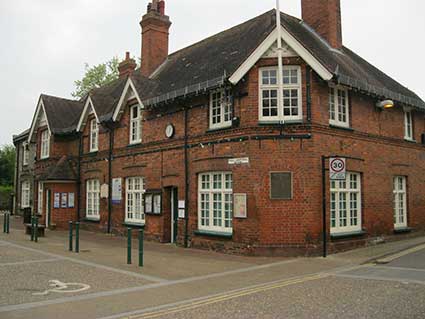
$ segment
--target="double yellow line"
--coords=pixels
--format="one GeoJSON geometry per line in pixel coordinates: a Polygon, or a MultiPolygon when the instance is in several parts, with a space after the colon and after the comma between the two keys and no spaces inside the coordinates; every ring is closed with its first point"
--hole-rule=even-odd
{"type": "Polygon", "coordinates": [[[155,318],[184,311],[192,310],[201,307],[225,301],[245,296],[279,288],[286,287],[292,285],[299,284],[307,282],[321,279],[329,276],[328,274],[319,274],[315,275],[307,276],[301,278],[297,278],[273,283],[260,286],[252,288],[242,289],[232,293],[223,294],[215,297],[209,298],[183,305],[167,309],[154,312],[147,313],[140,315],[125,317],[125,319],[140,319],[155,318]]]}

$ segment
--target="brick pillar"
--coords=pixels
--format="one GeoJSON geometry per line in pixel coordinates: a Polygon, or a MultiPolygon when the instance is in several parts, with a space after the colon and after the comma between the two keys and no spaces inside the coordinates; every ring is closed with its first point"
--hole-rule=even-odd
{"type": "Polygon", "coordinates": [[[130,53],[128,52],[126,52],[126,56],[125,60],[120,63],[118,67],[119,73],[119,77],[122,78],[127,77],[127,76],[132,74],[136,68],[137,66],[135,60],[130,58],[130,53]]]}
{"type": "Polygon", "coordinates": [[[302,19],[309,25],[333,47],[338,49],[342,47],[342,34],[341,11],[340,0],[302,0],[302,19]]]}
{"type": "Polygon", "coordinates": [[[148,77],[165,61],[168,56],[169,42],[169,29],[171,25],[169,17],[165,15],[165,1],[154,0],[148,5],[147,14],[144,15],[140,24],[142,28],[142,42],[141,65],[141,71],[144,76],[148,77]]]}

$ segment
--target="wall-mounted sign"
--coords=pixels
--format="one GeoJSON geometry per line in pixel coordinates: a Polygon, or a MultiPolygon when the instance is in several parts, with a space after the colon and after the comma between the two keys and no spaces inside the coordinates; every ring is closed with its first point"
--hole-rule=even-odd
{"type": "Polygon", "coordinates": [[[345,180],[346,178],[346,159],[344,158],[331,158],[329,159],[329,163],[330,179],[333,180],[345,180]]]}
{"type": "Polygon", "coordinates": [[[234,194],[234,217],[237,218],[247,218],[247,195],[245,194],[234,194]]]}
{"type": "Polygon", "coordinates": [[[161,214],[161,194],[154,194],[153,197],[153,213],[156,214],[161,214]]]}
{"type": "Polygon", "coordinates": [[[233,158],[228,160],[228,164],[231,165],[236,165],[249,164],[249,158],[247,157],[243,158],[233,158]]]}
{"type": "Polygon", "coordinates": [[[54,193],[54,208],[56,209],[60,208],[60,193],[54,193]]]}
{"type": "Polygon", "coordinates": [[[75,206],[75,194],[73,193],[68,193],[68,207],[70,208],[74,208],[75,206]]]}
{"type": "Polygon", "coordinates": [[[61,208],[67,208],[68,206],[68,194],[66,193],[61,193],[61,208]]]}
{"type": "Polygon", "coordinates": [[[108,198],[109,196],[109,188],[108,184],[102,184],[100,190],[100,197],[103,198],[108,198]]]}
{"type": "Polygon", "coordinates": [[[112,182],[112,202],[113,204],[117,204],[121,203],[122,197],[122,178],[114,178],[112,182]]]}
{"type": "Polygon", "coordinates": [[[145,197],[145,213],[148,214],[152,214],[153,212],[153,194],[146,194],[145,197]]]}
{"type": "Polygon", "coordinates": [[[178,203],[178,216],[180,219],[184,219],[185,217],[185,201],[183,200],[179,200],[178,203]]]}

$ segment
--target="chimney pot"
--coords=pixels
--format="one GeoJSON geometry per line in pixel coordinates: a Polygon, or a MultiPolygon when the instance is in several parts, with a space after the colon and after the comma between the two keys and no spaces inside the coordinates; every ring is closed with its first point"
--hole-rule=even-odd
{"type": "Polygon", "coordinates": [[[166,1],[162,0],[159,3],[159,12],[163,17],[165,14],[165,2],[166,1]]]}
{"type": "Polygon", "coordinates": [[[137,66],[135,60],[130,58],[130,52],[126,52],[125,56],[125,60],[124,60],[120,63],[118,67],[119,75],[120,78],[124,78],[132,74],[136,68],[137,66]]]}

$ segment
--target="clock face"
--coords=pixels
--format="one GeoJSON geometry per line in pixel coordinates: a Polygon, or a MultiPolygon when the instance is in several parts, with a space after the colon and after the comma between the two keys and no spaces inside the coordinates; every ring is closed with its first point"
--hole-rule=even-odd
{"type": "Polygon", "coordinates": [[[170,125],[167,125],[165,133],[166,133],[166,137],[169,138],[173,137],[174,133],[174,126],[172,124],[168,124],[170,125]]]}

